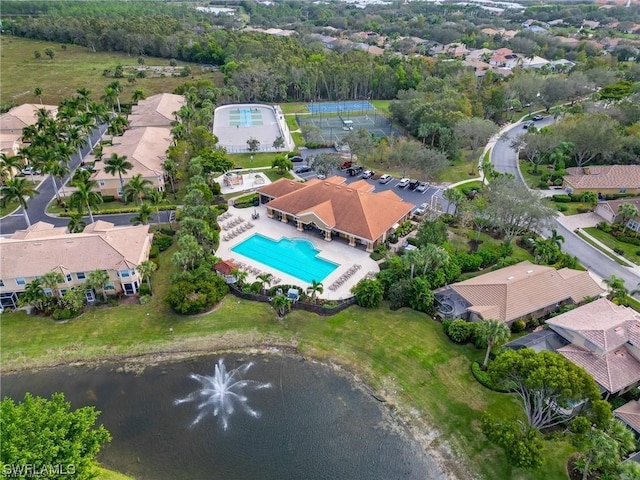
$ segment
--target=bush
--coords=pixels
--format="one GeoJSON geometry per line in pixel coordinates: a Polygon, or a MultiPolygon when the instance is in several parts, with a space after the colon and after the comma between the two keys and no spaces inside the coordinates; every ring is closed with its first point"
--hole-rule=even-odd
{"type": "Polygon", "coordinates": [[[562,203],[567,203],[572,202],[572,198],[570,195],[566,194],[556,194],[552,196],[552,198],[555,202],[562,203]]]}
{"type": "Polygon", "coordinates": [[[620,235],[614,235],[616,239],[624,243],[640,246],[640,238],[631,237],[620,235]]]}
{"type": "Polygon", "coordinates": [[[145,282],[140,285],[138,291],[141,296],[148,295],[152,294],[147,283],[145,282]]]}
{"type": "Polygon", "coordinates": [[[222,214],[228,211],[229,206],[227,206],[229,205],[225,203],[223,204],[216,205],[216,213],[218,214],[222,214]]]}
{"type": "Polygon", "coordinates": [[[461,319],[455,319],[448,327],[447,332],[446,332],[450,339],[456,343],[462,344],[468,342],[474,332],[475,328],[471,323],[461,319]]]}
{"type": "Polygon", "coordinates": [[[397,234],[394,233],[390,235],[388,240],[390,244],[395,244],[397,243],[399,239],[397,234]]]}
{"type": "Polygon", "coordinates": [[[159,252],[162,252],[170,248],[173,243],[173,237],[165,235],[161,233],[155,233],[152,245],[158,248],[159,252]]]}
{"type": "Polygon", "coordinates": [[[489,376],[487,372],[482,370],[480,364],[477,362],[473,362],[471,366],[471,370],[473,375],[479,383],[489,389],[494,390],[493,385],[489,376]]]}
{"type": "Polygon", "coordinates": [[[481,266],[483,262],[483,258],[478,254],[472,254],[462,253],[457,255],[457,260],[461,268],[462,272],[470,272],[477,271],[481,266]]]}
{"type": "Polygon", "coordinates": [[[104,203],[108,202],[112,202],[115,201],[115,196],[111,195],[103,195],[102,198],[104,203]]]}
{"type": "Polygon", "coordinates": [[[407,279],[403,279],[395,283],[394,283],[389,287],[388,298],[390,302],[390,310],[396,310],[409,305],[410,296],[411,292],[411,281],[407,279]]]}
{"type": "Polygon", "coordinates": [[[540,434],[536,429],[515,420],[511,420],[499,422],[494,421],[491,417],[485,416],[482,420],[482,429],[485,434],[490,440],[503,448],[510,462],[514,465],[526,468],[538,468],[542,463],[542,458],[543,442],[540,434]]]}
{"type": "Polygon", "coordinates": [[[357,304],[362,307],[367,308],[374,308],[379,306],[383,298],[383,287],[380,281],[371,279],[364,279],[357,282],[359,283],[352,288],[352,293],[355,295],[357,304]]]}
{"type": "Polygon", "coordinates": [[[617,247],[614,247],[613,250],[616,254],[621,255],[621,256],[624,255],[624,250],[621,249],[617,247]]]}
{"type": "Polygon", "coordinates": [[[151,296],[149,295],[141,295],[139,299],[140,304],[143,305],[144,305],[150,302],[151,300],[151,296]]]}
{"type": "Polygon", "coordinates": [[[381,259],[385,258],[386,254],[378,251],[375,251],[370,254],[370,258],[375,261],[381,260],[381,259]]]}
{"type": "Polygon", "coordinates": [[[420,247],[421,243],[416,237],[411,237],[406,240],[408,244],[413,246],[420,247]]]}
{"type": "Polygon", "coordinates": [[[159,247],[156,245],[152,245],[151,250],[150,248],[149,258],[154,259],[152,258],[157,258],[159,254],[159,247]]]}
{"type": "Polygon", "coordinates": [[[54,320],[58,321],[61,320],[65,320],[69,319],[73,316],[73,312],[69,309],[55,309],[52,316],[54,320]]]}
{"type": "Polygon", "coordinates": [[[545,190],[548,189],[548,182],[546,181],[540,181],[538,184],[538,188],[541,189],[545,190]]]}
{"type": "Polygon", "coordinates": [[[564,204],[560,204],[556,205],[557,210],[561,212],[566,212],[568,210],[568,206],[564,204]]]}
{"type": "Polygon", "coordinates": [[[511,330],[513,333],[517,333],[521,332],[526,328],[526,324],[524,320],[517,320],[511,324],[511,330]]]}
{"type": "Polygon", "coordinates": [[[170,228],[164,227],[160,227],[157,231],[163,235],[166,235],[172,237],[176,235],[176,231],[170,228]]]}
{"type": "Polygon", "coordinates": [[[173,283],[167,295],[167,302],[176,313],[183,314],[193,314],[200,313],[211,307],[220,301],[228,291],[228,287],[224,280],[220,277],[214,276],[194,282],[184,279],[173,283]]]}

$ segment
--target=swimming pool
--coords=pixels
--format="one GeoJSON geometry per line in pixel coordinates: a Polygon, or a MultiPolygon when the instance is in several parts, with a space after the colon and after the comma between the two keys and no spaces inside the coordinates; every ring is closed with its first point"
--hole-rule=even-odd
{"type": "Polygon", "coordinates": [[[232,248],[233,252],[237,253],[306,282],[310,284],[312,280],[321,281],[340,265],[317,257],[319,252],[309,240],[297,238],[291,239],[283,237],[278,242],[259,234],[255,234],[232,248]]]}

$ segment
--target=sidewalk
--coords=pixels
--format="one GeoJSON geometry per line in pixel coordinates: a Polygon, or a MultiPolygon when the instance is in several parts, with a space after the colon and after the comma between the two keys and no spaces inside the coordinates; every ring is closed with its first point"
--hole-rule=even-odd
{"type": "Polygon", "coordinates": [[[557,221],[566,228],[587,238],[599,249],[606,253],[610,256],[618,259],[637,275],[640,275],[640,266],[635,264],[629,260],[615,252],[610,248],[584,230],[586,227],[595,227],[603,219],[593,212],[588,213],[566,216],[562,214],[558,214],[557,221]]]}

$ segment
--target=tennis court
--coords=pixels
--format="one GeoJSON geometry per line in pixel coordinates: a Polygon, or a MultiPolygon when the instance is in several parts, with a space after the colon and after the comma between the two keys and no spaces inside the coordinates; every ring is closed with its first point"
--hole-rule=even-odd
{"type": "Polygon", "coordinates": [[[394,127],[390,121],[384,116],[378,114],[375,110],[370,114],[359,115],[347,114],[343,114],[323,116],[319,115],[296,115],[296,119],[304,135],[306,142],[322,144],[332,144],[340,141],[351,132],[363,128],[378,138],[386,137],[390,135],[398,136],[402,136],[402,131],[394,127]],[[306,128],[304,127],[310,125],[317,128],[306,128]]]}
{"type": "Polygon", "coordinates": [[[256,126],[260,126],[264,125],[264,121],[262,113],[259,108],[236,108],[238,109],[233,109],[228,112],[230,126],[240,126],[245,127],[256,126]]]}
{"type": "Polygon", "coordinates": [[[311,103],[307,104],[307,108],[311,114],[330,113],[355,112],[360,112],[362,113],[375,111],[375,107],[367,100],[360,100],[356,101],[339,101],[333,102],[311,103]]]}

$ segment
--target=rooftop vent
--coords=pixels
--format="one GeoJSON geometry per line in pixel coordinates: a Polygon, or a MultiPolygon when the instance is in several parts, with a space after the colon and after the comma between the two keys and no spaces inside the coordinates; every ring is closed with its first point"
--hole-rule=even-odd
{"type": "Polygon", "coordinates": [[[615,355],[621,357],[626,357],[626,351],[625,353],[624,349],[620,349],[615,351],[615,355]]]}
{"type": "Polygon", "coordinates": [[[527,270],[526,273],[529,274],[533,273],[533,270],[527,270]]]}
{"type": "Polygon", "coordinates": [[[506,278],[508,279],[506,280],[512,280],[516,277],[512,276],[510,276],[506,278]]]}

